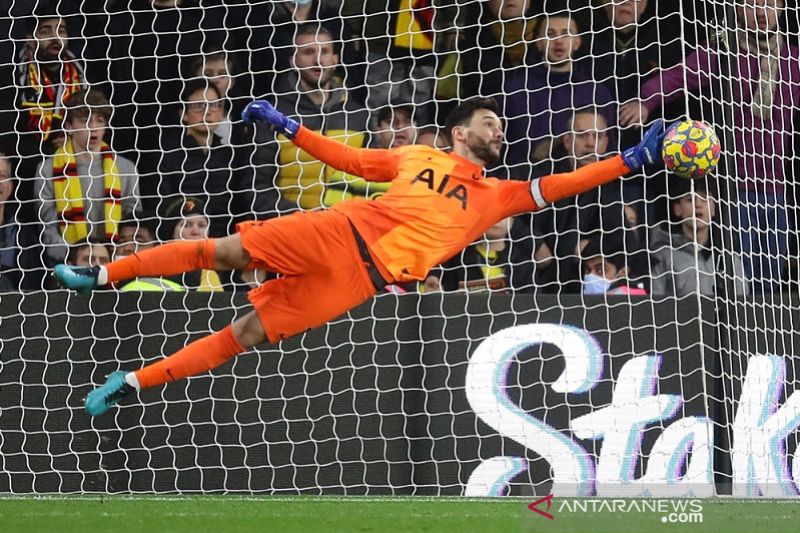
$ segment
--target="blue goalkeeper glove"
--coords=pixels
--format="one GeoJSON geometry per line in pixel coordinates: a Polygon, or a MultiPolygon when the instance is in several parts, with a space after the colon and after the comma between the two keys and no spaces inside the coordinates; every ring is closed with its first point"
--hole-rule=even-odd
{"type": "Polygon", "coordinates": [[[666,133],[663,120],[659,119],[645,132],[640,143],[636,146],[625,149],[622,154],[622,158],[629,169],[633,171],[641,169],[645,165],[653,164],[662,162],[662,143],[666,133]]]}
{"type": "Polygon", "coordinates": [[[255,100],[247,105],[242,113],[242,119],[247,123],[253,123],[257,121],[265,122],[272,125],[276,131],[283,134],[290,139],[293,139],[299,130],[300,124],[296,121],[287,117],[268,102],[264,100],[255,100]]]}

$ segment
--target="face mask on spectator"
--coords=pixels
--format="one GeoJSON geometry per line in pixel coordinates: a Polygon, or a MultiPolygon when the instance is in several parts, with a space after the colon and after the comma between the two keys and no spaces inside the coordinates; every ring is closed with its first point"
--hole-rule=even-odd
{"type": "Polygon", "coordinates": [[[583,293],[591,295],[596,294],[605,294],[611,286],[612,281],[594,274],[585,274],[583,281],[583,293]]]}

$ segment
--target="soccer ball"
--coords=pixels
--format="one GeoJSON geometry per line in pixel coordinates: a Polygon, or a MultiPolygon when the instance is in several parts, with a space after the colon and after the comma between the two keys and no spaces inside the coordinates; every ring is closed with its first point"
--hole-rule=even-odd
{"type": "Polygon", "coordinates": [[[721,153],[721,147],[718,136],[711,126],[701,121],[688,119],[672,125],[667,131],[662,146],[662,156],[667,169],[679,177],[693,179],[704,177],[716,167],[721,153]]]}

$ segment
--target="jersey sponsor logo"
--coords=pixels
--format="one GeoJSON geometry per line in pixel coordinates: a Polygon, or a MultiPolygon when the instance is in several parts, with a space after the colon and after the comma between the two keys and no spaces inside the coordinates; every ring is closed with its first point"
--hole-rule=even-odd
{"type": "Polygon", "coordinates": [[[464,185],[460,184],[448,188],[448,183],[451,177],[449,174],[445,174],[441,181],[437,182],[433,169],[428,168],[421,171],[411,182],[412,185],[419,182],[427,184],[430,191],[435,191],[440,194],[444,194],[448,198],[454,198],[460,202],[462,210],[467,210],[468,192],[464,185]]]}

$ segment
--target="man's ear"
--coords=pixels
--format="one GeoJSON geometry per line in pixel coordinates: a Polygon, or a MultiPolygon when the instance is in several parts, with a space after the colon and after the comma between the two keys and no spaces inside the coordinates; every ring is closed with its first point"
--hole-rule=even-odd
{"type": "Polygon", "coordinates": [[[453,140],[454,143],[458,137],[460,141],[464,139],[462,138],[465,137],[465,127],[460,125],[458,125],[453,127],[451,131],[451,135],[453,140]]]}
{"type": "Polygon", "coordinates": [[[627,265],[622,268],[618,270],[617,275],[615,279],[623,279],[628,277],[629,272],[629,268],[627,265]]]}
{"type": "Polygon", "coordinates": [[[571,52],[571,57],[574,57],[575,55],[580,49],[582,45],[582,38],[578,33],[574,39],[573,44],[573,48],[571,52]]]}

